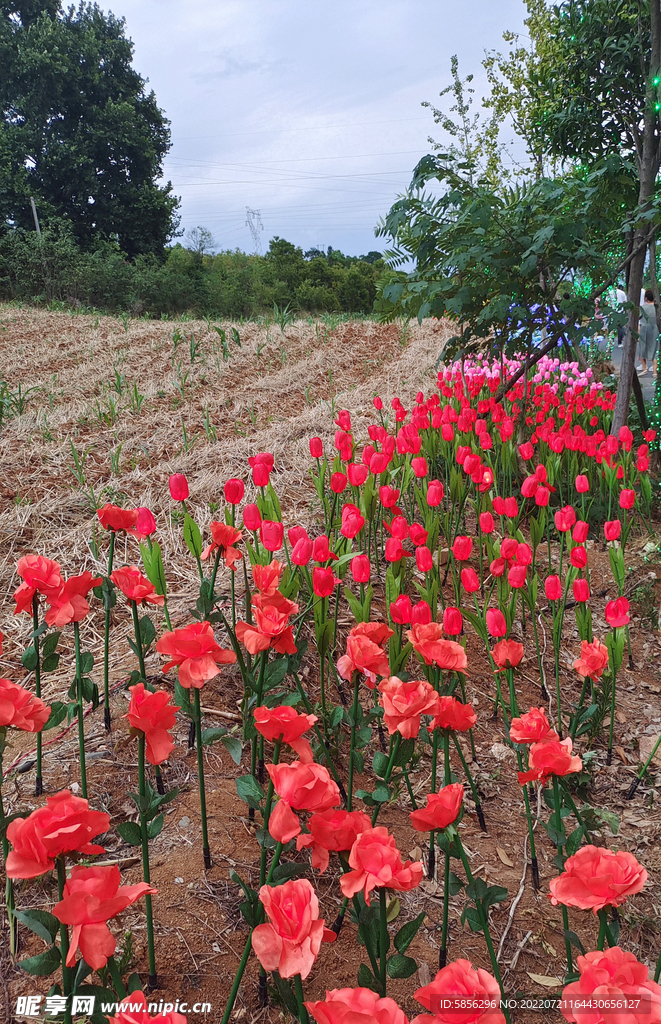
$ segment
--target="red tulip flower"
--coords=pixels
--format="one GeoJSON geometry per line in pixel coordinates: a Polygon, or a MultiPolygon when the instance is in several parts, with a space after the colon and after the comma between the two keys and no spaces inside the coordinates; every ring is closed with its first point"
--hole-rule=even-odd
{"type": "Polygon", "coordinates": [[[493,516],[490,512],[484,512],[480,514],[479,519],[480,529],[483,534],[491,534],[494,530],[495,526],[493,516]]]}
{"type": "Polygon", "coordinates": [[[636,496],[634,489],[624,489],[620,492],[619,501],[620,508],[628,510],[634,507],[636,496]]]}
{"type": "Polygon", "coordinates": [[[585,493],[589,492],[589,481],[587,476],[583,475],[577,475],[575,479],[575,486],[578,493],[585,493]]]}
{"type": "Polygon", "coordinates": [[[590,590],[588,582],[586,579],[579,578],[579,579],[574,580],[572,587],[574,598],[577,603],[586,603],[590,598],[590,590]]]}
{"type": "Polygon", "coordinates": [[[282,523],[268,520],[263,520],[259,528],[260,532],[260,539],[263,545],[268,551],[273,552],[279,551],[283,547],[284,533],[284,528],[282,523]]]}
{"type": "Polygon", "coordinates": [[[259,530],[262,522],[261,514],[257,505],[255,504],[248,504],[244,506],[243,513],[243,521],[245,528],[254,533],[259,530]]]}
{"type": "Polygon", "coordinates": [[[382,410],[383,406],[383,401],[379,396],[375,396],[373,400],[373,404],[374,408],[378,411],[382,410]]]}
{"type": "Polygon", "coordinates": [[[309,447],[311,458],[319,459],[323,457],[323,443],[320,437],[312,437],[309,442],[309,447]]]}
{"type": "Polygon", "coordinates": [[[620,520],[614,520],[604,522],[604,532],[606,542],[611,542],[619,539],[621,535],[621,524],[620,520]]]}
{"type": "Polygon", "coordinates": [[[13,847],[6,859],[6,873],[9,878],[34,878],[54,868],[55,858],[65,853],[75,852],[90,855],[104,852],[104,847],[89,842],[92,838],[110,829],[110,817],[107,813],[90,810],[88,800],[73,796],[67,789],[47,798],[46,804],[34,811],[26,818],[16,818],[7,827],[7,837],[13,847]]]}
{"type": "Polygon", "coordinates": [[[331,475],[330,482],[330,487],[334,494],[338,494],[342,493],[346,489],[348,481],[347,475],[341,472],[336,472],[331,475]]]}
{"type": "Polygon", "coordinates": [[[166,690],[147,691],[143,683],[128,688],[131,695],[128,713],[125,715],[132,729],[144,734],[147,760],[153,765],[159,765],[168,758],[174,746],[174,741],[169,731],[173,728],[176,722],[176,712],[181,708],[170,703],[170,696],[166,690]]]}
{"type": "Polygon", "coordinates": [[[268,486],[270,478],[270,470],[267,464],[261,463],[256,463],[252,470],[252,478],[254,486],[257,487],[263,488],[268,486]]]}
{"type": "Polygon", "coordinates": [[[622,627],[628,624],[630,620],[629,613],[629,602],[627,598],[623,597],[620,597],[607,603],[605,609],[605,617],[608,624],[613,628],[617,628],[622,627]]]}
{"type": "Polygon", "coordinates": [[[369,582],[371,570],[369,556],[360,554],[356,556],[351,560],[350,567],[352,577],[355,583],[360,584],[364,584],[369,582]]]}
{"type": "Polygon", "coordinates": [[[587,554],[586,549],[579,545],[572,548],[570,555],[570,561],[572,566],[579,569],[584,569],[587,564],[587,554]]]}
{"type": "Polygon", "coordinates": [[[315,595],[322,598],[326,598],[332,595],[336,586],[342,581],[334,575],[332,569],[326,568],[315,567],[312,574],[313,580],[313,590],[315,595]]]}
{"type": "Polygon", "coordinates": [[[351,850],[349,858],[350,871],[341,876],[340,885],[344,896],[351,898],[358,892],[362,892],[368,907],[370,904],[370,892],[375,888],[385,888],[396,891],[408,891],[418,887],[423,876],[423,864],[409,860],[404,863],[394,837],[390,835],[386,827],[378,827],[367,830],[358,836],[351,850]]]}
{"type": "Polygon", "coordinates": [[[359,534],[365,524],[365,520],[357,506],[348,502],[342,509],[342,521],[340,533],[347,539],[352,539],[359,534]]]}
{"type": "Polygon", "coordinates": [[[390,603],[390,617],[397,625],[402,625],[410,623],[412,610],[411,598],[407,595],[400,595],[395,601],[390,603]]]}
{"type": "Polygon", "coordinates": [[[135,510],[137,515],[134,532],[134,534],[140,538],[150,537],[156,530],[156,521],[151,511],[145,507],[140,507],[135,510]]]}
{"type": "Polygon", "coordinates": [[[393,563],[400,561],[403,558],[408,556],[408,554],[403,547],[401,540],[395,537],[391,537],[386,541],[384,555],[386,561],[393,563]]]}
{"type": "Polygon", "coordinates": [[[435,480],[431,480],[428,486],[426,497],[427,504],[431,507],[436,507],[440,505],[444,496],[444,488],[442,482],[435,480]]]}
{"type": "Polygon", "coordinates": [[[400,496],[400,491],[387,485],[384,485],[379,488],[379,499],[384,508],[395,508],[400,496]]]}
{"type": "Polygon", "coordinates": [[[446,635],[451,636],[457,636],[461,635],[463,627],[463,618],[461,612],[458,608],[449,605],[444,609],[443,620],[443,630],[446,635]]]}
{"type": "Polygon", "coordinates": [[[26,732],[35,733],[40,732],[48,720],[51,709],[39,698],[35,696],[27,690],[7,679],[0,678],[0,729],[10,726],[26,732]]]}
{"type": "Polygon", "coordinates": [[[420,624],[424,625],[430,623],[432,618],[430,605],[426,601],[422,600],[412,607],[411,618],[411,625],[420,624]]]}
{"type": "Polygon", "coordinates": [[[224,486],[224,495],[227,503],[235,506],[241,502],[244,496],[245,489],[243,480],[236,478],[232,478],[227,480],[224,486]]]}
{"type": "Polygon", "coordinates": [[[459,783],[453,783],[444,787],[437,793],[428,793],[426,806],[409,813],[411,823],[416,831],[425,832],[444,829],[456,820],[462,807],[464,792],[463,785],[459,783]]]}
{"type": "Polygon", "coordinates": [[[347,467],[347,473],[350,485],[354,487],[361,487],[365,482],[369,473],[368,467],[363,464],[355,463],[349,463],[347,467]]]}
{"type": "Polygon", "coordinates": [[[426,477],[428,474],[428,464],[426,458],[420,456],[412,459],[411,463],[415,476],[419,479],[426,477]]]}
{"type": "Polygon", "coordinates": [[[625,851],[617,852],[587,844],[566,860],[563,872],[550,881],[550,898],[554,905],[561,904],[585,910],[592,909],[594,913],[608,906],[618,907],[625,903],[628,897],[641,891],[648,877],[647,871],[632,854],[625,851]]]}
{"type": "Polygon", "coordinates": [[[551,575],[545,579],[545,592],[546,596],[549,601],[556,601],[562,599],[562,586],[559,576],[555,575],[551,575]]]}
{"type": "Polygon", "coordinates": [[[329,539],[325,533],[315,538],[313,545],[313,559],[318,562],[327,562],[332,560],[337,561],[339,557],[330,550],[329,539]]]}
{"type": "Polygon", "coordinates": [[[146,602],[160,607],[164,606],[164,596],[156,593],[155,586],[145,577],[137,566],[126,566],[112,571],[110,578],[126,597],[129,601],[134,601],[139,604],[146,602]]]}
{"type": "Polygon", "coordinates": [[[302,566],[307,565],[312,558],[313,548],[313,541],[306,536],[296,541],[292,550],[291,559],[294,565],[302,566]]]}
{"type": "Polygon", "coordinates": [[[326,928],[324,920],[319,918],[319,901],[309,880],[297,878],[273,887],[264,884],[259,891],[259,900],[270,921],[257,926],[252,933],[252,948],[265,971],[278,971],[281,978],[290,978],[299,975],[303,979],[307,978],[319,953],[322,942],[333,942],[337,937],[336,933],[326,928]]]}
{"type": "Polygon", "coordinates": [[[572,506],[568,505],[556,512],[554,518],[556,529],[560,532],[568,532],[573,526],[576,521],[576,513],[572,506]]]}
{"type": "Polygon", "coordinates": [[[425,573],[431,571],[433,567],[433,559],[432,554],[428,547],[424,546],[416,547],[415,556],[417,566],[420,571],[425,573]]]}
{"type": "Polygon", "coordinates": [[[574,542],[583,544],[587,539],[589,531],[589,524],[583,520],[578,520],[575,525],[572,532],[572,538],[574,542]]]}
{"type": "Polygon", "coordinates": [[[117,942],[105,923],[145,895],[155,895],[159,892],[145,881],[132,886],[121,886],[121,875],[117,865],[101,867],[86,867],[75,865],[65,884],[62,900],[53,907],[53,913],[63,924],[74,927],[65,964],[69,967],[74,966],[78,948],[88,966],[97,971],[106,966],[108,958],[115,952],[117,942]]]}
{"type": "Polygon", "coordinates": [[[480,589],[480,585],[479,580],[474,569],[468,567],[461,570],[461,583],[465,591],[469,593],[473,593],[480,589]]]}
{"type": "Polygon", "coordinates": [[[172,499],[176,501],[185,501],[189,496],[189,486],[185,475],[177,473],[169,476],[169,488],[172,499]]]}
{"type": "Polygon", "coordinates": [[[164,633],[156,644],[156,651],[172,659],[162,667],[164,672],[168,672],[173,666],[178,666],[179,683],[186,689],[200,689],[204,683],[219,674],[221,665],[234,663],[236,659],[234,652],[221,648],[216,642],[211,625],[206,621],[192,623],[185,627],[164,633]]]}
{"type": "Polygon", "coordinates": [[[455,540],[452,548],[452,552],[455,558],[459,561],[465,561],[469,559],[471,555],[473,546],[473,542],[472,538],[465,536],[458,536],[455,540]]]}

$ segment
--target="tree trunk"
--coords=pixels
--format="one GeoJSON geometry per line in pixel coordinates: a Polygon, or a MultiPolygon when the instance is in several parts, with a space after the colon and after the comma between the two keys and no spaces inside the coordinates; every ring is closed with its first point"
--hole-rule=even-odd
{"type": "MultiPolygon", "coordinates": [[[[660,0],[650,0],[650,21],[651,53],[645,99],[643,142],[642,153],[639,164],[639,207],[644,208],[653,197],[656,177],[659,169],[659,139],[658,134],[659,118],[655,107],[657,90],[652,80],[658,76],[661,63],[661,9],[660,0]]],[[[627,290],[627,300],[634,304],[630,311],[623,344],[622,359],[616,401],[610,433],[617,435],[621,427],[627,422],[634,376],[638,332],[640,293],[642,287],[646,248],[642,246],[631,261],[627,290]]],[[[648,229],[644,224],[636,227],[633,240],[634,249],[643,239],[648,229]]]]}

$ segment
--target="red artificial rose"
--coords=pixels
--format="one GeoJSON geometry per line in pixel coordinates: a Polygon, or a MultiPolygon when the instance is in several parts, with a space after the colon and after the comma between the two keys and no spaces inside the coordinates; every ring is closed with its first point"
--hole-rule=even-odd
{"type": "Polygon", "coordinates": [[[104,852],[104,847],[89,842],[92,838],[110,829],[110,817],[107,813],[90,810],[88,800],[72,796],[69,790],[64,790],[47,798],[46,804],[32,812],[27,818],[16,818],[7,827],[7,837],[13,848],[6,857],[6,875],[11,878],[34,878],[54,868],[55,858],[64,853],[76,852],[91,855],[104,852]]]}
{"type": "Polygon", "coordinates": [[[608,648],[597,640],[592,642],[582,641],[580,658],[573,662],[573,666],[577,673],[583,677],[588,677],[595,681],[599,680],[609,661],[609,655],[608,648]]]}
{"type": "Polygon", "coordinates": [[[572,740],[568,737],[563,740],[558,739],[557,735],[553,733],[532,745],[529,752],[529,771],[518,773],[518,780],[521,785],[533,780],[543,781],[552,775],[563,776],[581,771],[582,763],[580,756],[572,754],[572,740]]]}
{"type": "Polygon", "coordinates": [[[174,474],[169,477],[169,488],[172,499],[176,501],[185,501],[189,496],[189,486],[185,474],[174,474]]]}
{"type": "Polygon", "coordinates": [[[63,897],[53,908],[53,913],[60,922],[73,928],[66,964],[70,968],[76,963],[76,951],[79,949],[85,961],[92,969],[97,971],[106,966],[108,958],[116,951],[116,940],[105,923],[145,895],[155,895],[159,892],[148,883],[142,882],[132,886],[121,886],[121,875],[117,865],[90,867],[77,866],[72,867],[71,873],[64,886],[63,897]]]}
{"type": "Polygon", "coordinates": [[[431,728],[435,729],[439,728],[446,729],[456,732],[465,732],[471,729],[477,722],[477,716],[471,705],[462,703],[452,696],[444,695],[438,697],[438,707],[431,728]]]}
{"type": "Polygon", "coordinates": [[[545,710],[541,708],[531,708],[530,711],[517,718],[512,719],[510,727],[510,739],[515,743],[525,744],[538,742],[552,734],[553,738],[558,738],[548,721],[545,710]]]}
{"type": "Polygon", "coordinates": [[[159,765],[168,758],[174,746],[174,741],[169,731],[176,724],[176,712],[181,708],[170,703],[170,696],[166,690],[147,691],[143,683],[139,683],[129,688],[131,696],[128,713],[124,717],[128,718],[131,728],[144,733],[147,759],[151,765],[159,765]]]}
{"type": "Polygon", "coordinates": [[[427,680],[411,680],[404,682],[395,676],[383,680],[378,688],[381,693],[379,701],[384,710],[384,722],[391,736],[398,731],[404,739],[415,738],[419,733],[422,715],[434,715],[437,709],[439,695],[427,680]]]}
{"type": "Polygon", "coordinates": [[[634,954],[616,946],[603,951],[593,951],[577,957],[576,966],[580,974],[579,979],[565,986],[558,1008],[570,1024],[649,1024],[653,1021],[661,1021],[661,986],[650,979],[648,967],[637,960],[634,954]]]}
{"type": "Polygon", "coordinates": [[[253,623],[240,621],[236,623],[236,636],[246,647],[250,654],[254,655],[270,648],[281,654],[292,654],[296,652],[290,616],[298,612],[298,605],[287,599],[278,591],[269,597],[259,593],[253,595],[251,603],[253,616],[253,623]]]}
{"type": "Polygon", "coordinates": [[[164,603],[164,596],[156,593],[155,586],[145,577],[137,566],[126,566],[112,571],[110,578],[129,600],[140,604],[147,602],[162,607],[164,603]]]}
{"type": "Polygon", "coordinates": [[[491,653],[494,661],[499,671],[516,668],[521,661],[524,655],[524,645],[510,639],[501,641],[495,645],[491,653]]]}
{"type": "Polygon", "coordinates": [[[358,835],[371,828],[371,820],[364,812],[339,809],[330,809],[312,815],[308,822],[309,833],[297,835],[297,851],[310,846],[312,850],[311,866],[324,873],[329,864],[329,852],[350,851],[358,835]]]}
{"type": "Polygon", "coordinates": [[[201,553],[201,560],[207,560],[214,552],[218,551],[227,568],[235,571],[236,567],[234,563],[243,557],[236,546],[242,539],[242,532],[230,525],[220,521],[212,521],[209,526],[213,542],[201,553]]]}
{"type": "Polygon", "coordinates": [[[58,592],[62,585],[59,563],[40,555],[27,555],[18,560],[16,568],[17,573],[24,581],[15,592],[16,608],[14,614],[25,612],[31,615],[33,598],[36,592],[48,598],[58,592]]]}
{"type": "Polygon", "coordinates": [[[301,832],[300,823],[292,810],[324,811],[337,806],[340,801],[339,788],[331,778],[327,769],[320,764],[295,761],[290,764],[272,764],[266,766],[276,792],[280,798],[271,814],[269,821],[269,830],[272,837],[278,841],[287,842],[301,832]]]}
{"type": "Polygon", "coordinates": [[[467,667],[466,653],[463,647],[455,642],[443,639],[442,632],[442,625],[432,622],[428,624],[415,624],[406,634],[414,649],[423,659],[426,665],[434,663],[443,669],[452,671],[465,672],[467,667]]]}
{"type": "Polygon", "coordinates": [[[137,525],[138,515],[138,510],[124,510],[113,504],[108,503],[101,508],[97,510],[97,516],[102,527],[107,530],[132,532],[137,525]]]}
{"type": "Polygon", "coordinates": [[[344,896],[351,898],[358,892],[362,892],[368,906],[370,903],[370,892],[375,888],[386,888],[396,891],[408,891],[417,887],[423,876],[423,865],[419,862],[407,861],[403,864],[401,854],[397,847],[395,838],[389,834],[386,827],[375,827],[367,830],[357,837],[349,855],[349,864],[352,869],[341,876],[340,885],[344,896]]]}
{"type": "Polygon", "coordinates": [[[462,807],[464,791],[462,783],[453,783],[444,787],[437,793],[428,793],[426,806],[409,813],[410,820],[415,831],[424,832],[445,828],[456,820],[462,807]]]}
{"type": "Polygon", "coordinates": [[[252,931],[252,947],[259,961],[266,971],[278,971],[281,978],[290,978],[299,975],[303,980],[309,975],[319,952],[322,941],[331,942],[337,938],[336,934],[325,927],[324,920],[319,918],[319,903],[311,883],[306,879],[293,879],[278,886],[263,885],[259,891],[259,900],[269,919],[269,923],[259,925],[252,931]]]}
{"type": "Polygon", "coordinates": [[[48,625],[60,628],[69,623],[82,621],[90,611],[87,596],[89,591],[102,583],[102,577],[93,577],[90,572],[86,571],[80,575],[71,577],[64,583],[59,591],[48,598],[49,606],[44,619],[48,625]]]}
{"type": "Polygon", "coordinates": [[[318,1024],[408,1024],[408,1019],[392,998],[381,996],[372,990],[364,988],[348,988],[327,991],[325,1000],[304,1003],[309,1012],[318,1024]]]}
{"type": "Polygon", "coordinates": [[[605,607],[605,617],[608,624],[613,628],[618,628],[626,625],[630,622],[629,611],[629,600],[625,597],[619,597],[614,600],[607,603],[605,607]]]}
{"type": "Polygon", "coordinates": [[[358,671],[365,675],[368,687],[374,688],[377,676],[387,676],[389,672],[389,663],[387,655],[381,646],[393,635],[393,631],[383,623],[358,623],[351,631],[347,639],[347,653],[338,659],[337,668],[340,675],[350,681],[354,672],[358,671]]]}
{"type": "Polygon", "coordinates": [[[233,651],[223,649],[216,643],[212,627],[208,621],[201,621],[163,634],[156,644],[156,651],[173,659],[163,666],[163,671],[167,673],[174,665],[179,667],[179,681],[182,687],[199,689],[209,680],[219,674],[221,665],[235,663],[236,657],[233,651]]]}
{"type": "Polygon", "coordinates": [[[163,1012],[152,1018],[149,1014],[149,1005],[143,992],[138,990],[131,993],[123,1000],[117,1003],[117,1016],[108,1018],[108,1024],[187,1024],[187,1017],[183,1014],[172,1011],[163,1012]]]}
{"type": "Polygon", "coordinates": [[[587,844],[566,860],[563,872],[550,881],[550,897],[554,905],[561,904],[585,910],[592,909],[594,913],[607,906],[621,906],[629,896],[638,893],[643,889],[648,873],[631,853],[624,851],[617,852],[587,844]]]}
{"type": "Polygon", "coordinates": [[[312,751],[309,741],[303,737],[304,733],[310,729],[318,719],[315,715],[299,713],[291,706],[284,705],[280,707],[269,708],[265,706],[256,707],[253,713],[256,730],[268,741],[285,743],[297,753],[301,763],[311,763],[313,759],[312,751]]]}
{"type": "Polygon", "coordinates": [[[47,721],[51,710],[43,701],[22,687],[5,678],[0,678],[0,729],[9,726],[24,731],[34,733],[40,732],[47,721]]]}
{"type": "Polygon", "coordinates": [[[411,1024],[485,1024],[505,1024],[505,1017],[500,1008],[501,994],[499,985],[495,978],[482,968],[474,969],[470,961],[459,959],[440,970],[430,984],[415,991],[414,996],[431,1014],[421,1014],[412,1019],[411,1024]]]}
{"type": "Polygon", "coordinates": [[[274,560],[266,566],[256,563],[253,567],[253,580],[255,588],[265,598],[272,597],[278,590],[281,577],[284,570],[284,564],[274,560]]]}

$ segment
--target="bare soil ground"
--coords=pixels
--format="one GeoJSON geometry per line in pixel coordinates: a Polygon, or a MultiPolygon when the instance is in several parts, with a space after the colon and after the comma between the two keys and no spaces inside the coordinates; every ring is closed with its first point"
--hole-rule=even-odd
{"type": "MultiPolygon", "coordinates": [[[[350,408],[356,436],[364,440],[373,394],[410,401],[416,390],[434,387],[434,365],[450,326],[429,321],[408,329],[360,321],[341,323],[333,331],[320,322],[295,321],[283,331],[271,324],[236,324],[242,347],[234,345],[229,324],[223,324],[231,357],[224,361],[220,336],[205,322],[143,322],[0,307],[2,374],[15,396],[19,386],[28,397],[23,413],[5,422],[0,433],[0,626],[6,637],[0,672],[16,681],[26,682],[20,659],[31,629],[26,617],[13,618],[16,559],[34,550],[60,561],[66,573],[105,570],[106,543],[96,526],[92,501],[151,507],[158,520],[175,626],[185,623],[196,595],[195,569],[172,513],[166,478],[172,471],[186,472],[191,486],[190,510],[204,527],[222,504],[222,483],[231,475],[246,475],[247,456],[266,449],[275,453],[275,483],[287,527],[299,522],[314,527],[316,512],[309,475],[308,437],[318,435],[332,445],[333,409],[350,408]],[[85,463],[77,478],[72,446],[85,463]]],[[[176,729],[177,746],[163,773],[168,786],[182,790],[166,815],[166,827],[151,846],[161,999],[211,1002],[210,1020],[219,1020],[248,931],[237,909],[242,897],[228,875],[232,868],[254,883],[258,876],[258,848],[246,808],[235,795],[234,780],[242,772],[219,745],[205,751],[213,868],[203,871],[195,754],[187,750],[187,724],[182,721],[176,729]]],[[[502,743],[502,721],[492,720],[493,681],[484,650],[472,634],[468,639],[468,695],[478,710],[475,774],[483,796],[487,835],[470,812],[460,826],[474,874],[509,888],[509,898],[492,910],[491,923],[507,990],[542,997],[557,990],[565,962],[561,915],[547,897],[554,850],[540,824],[536,831],[543,891],[535,893],[526,863],[526,826],[513,756],[502,743]],[[551,979],[541,985],[531,975],[551,979]]],[[[651,881],[622,908],[621,945],[651,965],[657,957],[660,931],[661,823],[653,771],[631,803],[625,797],[646,745],[661,731],[661,641],[652,615],[661,600],[661,563],[643,552],[649,538],[642,534],[630,543],[628,595],[634,600],[633,671],[623,667],[619,681],[615,763],[607,768],[603,734],[593,742],[596,752],[582,797],[620,816],[619,834],[595,830],[595,842],[632,852],[647,867],[651,881]]],[[[137,784],[137,751],[121,718],[128,706],[122,683],[135,665],[125,640],[130,628],[128,610],[118,604],[113,614],[113,734],[108,741],[100,709],[86,718],[91,803],[111,813],[113,825],[135,814],[126,792],[137,784]]],[[[410,1016],[421,1010],[411,993],[437,971],[442,907],[442,878],[401,896],[401,921],[426,910],[426,921],[410,951],[420,963],[418,978],[393,982],[389,992],[410,1016]]],[[[335,946],[324,947],[306,987],[307,998],[322,998],[325,988],[355,985],[361,950],[355,943],[355,927],[347,922],[335,946]]],[[[47,735],[44,777],[47,793],[80,781],[75,733],[57,728],[47,735]]],[[[10,812],[35,808],[33,771],[17,772],[31,757],[31,738],[23,735],[6,755],[3,793],[10,812]]],[[[207,725],[233,721],[241,695],[240,676],[230,669],[202,691],[207,725]]],[[[614,595],[608,559],[598,539],[589,552],[595,637],[605,635],[604,602],[614,595]]],[[[9,1019],[17,995],[47,990],[49,983],[26,977],[8,961],[5,938],[0,971],[0,1011],[9,1019]]],[[[461,928],[462,895],[452,900],[450,958],[462,956],[488,968],[484,938],[461,928]]],[[[379,820],[393,831],[404,854],[424,857],[403,796],[385,809],[379,820]]],[[[281,1009],[257,1006],[257,964],[253,957],[237,1001],[234,1020],[279,1020],[281,1009]]],[[[146,979],[146,938],[140,904],[113,923],[121,947],[123,930],[133,932],[133,965],[146,979]]],[[[540,683],[530,626],[522,638],[528,653],[518,680],[520,706],[540,705],[540,683]]],[[[45,680],[45,699],[62,699],[73,675],[73,645],[63,636],[61,666],[45,680]]],[[[326,920],[333,921],[340,903],[337,860],[315,881],[326,920]]],[[[56,897],[51,877],[17,885],[17,905],[49,908],[56,897]]],[[[135,853],[112,831],[105,843],[108,859],[119,858],[126,884],[141,878],[135,853]]],[[[568,612],[562,666],[564,692],[578,696],[572,664],[581,645],[568,612]]],[[[99,656],[104,624],[98,606],[82,626],[83,647],[99,656]]],[[[570,924],[589,950],[595,946],[597,929],[592,914],[570,913],[570,924]]],[[[553,668],[549,618],[542,604],[539,619],[549,677],[553,668]]],[[[515,1021],[559,1020],[558,1012],[525,1009],[516,1012],[515,1021]]],[[[172,689],[155,655],[146,664],[152,682],[172,689]]],[[[23,956],[41,951],[41,941],[21,930],[23,956]]],[[[413,788],[425,794],[430,764],[423,757],[413,788]]],[[[129,538],[118,559],[137,562],[137,543],[129,538]]],[[[316,675],[304,666],[303,674],[312,697],[316,696],[316,675]]],[[[383,593],[377,592],[373,614],[383,613],[383,593]]]]}

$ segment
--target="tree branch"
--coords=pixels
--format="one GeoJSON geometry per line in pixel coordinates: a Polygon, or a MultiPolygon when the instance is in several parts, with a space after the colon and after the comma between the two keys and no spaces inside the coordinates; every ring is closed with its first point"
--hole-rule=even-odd
{"type": "Polygon", "coordinates": [[[500,402],[509,391],[527,371],[531,367],[537,363],[545,355],[558,345],[559,336],[555,336],[547,344],[537,351],[533,359],[528,356],[520,368],[507,383],[504,388],[502,384],[496,396],[496,402],[500,402]]]}

